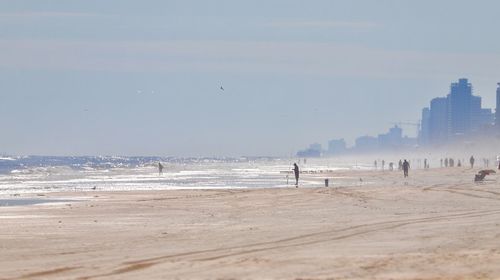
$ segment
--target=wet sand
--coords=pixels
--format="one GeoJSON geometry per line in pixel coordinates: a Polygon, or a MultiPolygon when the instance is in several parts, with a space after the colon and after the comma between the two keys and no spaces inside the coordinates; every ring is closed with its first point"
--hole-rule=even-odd
{"type": "Polygon", "coordinates": [[[334,187],[239,190],[207,190],[103,193],[99,192],[46,194],[45,199],[77,199],[81,201],[0,208],[0,279],[368,279],[500,279],[500,186],[495,175],[487,177],[488,181],[478,184],[472,182],[475,170],[457,168],[410,171],[410,179],[404,180],[400,172],[347,171],[303,176],[320,181],[328,176],[334,187]]]}

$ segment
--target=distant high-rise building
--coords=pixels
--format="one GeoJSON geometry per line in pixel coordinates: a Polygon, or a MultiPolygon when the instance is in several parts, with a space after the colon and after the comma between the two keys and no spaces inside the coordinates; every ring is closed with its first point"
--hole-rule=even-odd
{"type": "Polygon", "coordinates": [[[471,95],[470,110],[470,129],[465,133],[472,135],[472,136],[481,135],[488,132],[494,123],[494,119],[495,117],[491,109],[482,108],[482,97],[478,96],[471,95]]]}
{"type": "MultiPolygon", "coordinates": [[[[467,79],[462,78],[456,83],[451,84],[450,94],[448,96],[448,133],[449,138],[453,138],[465,135],[471,131],[471,125],[473,104],[472,86],[467,79]]],[[[476,98],[475,102],[473,103],[478,103],[476,98]]]]}
{"type": "Polygon", "coordinates": [[[481,106],[482,101],[481,97],[477,96],[472,96],[471,109],[471,123],[470,132],[474,133],[474,134],[479,132],[482,128],[484,126],[489,124],[491,125],[490,115],[491,113],[491,109],[482,109],[482,104],[481,106]]]}
{"type": "Polygon", "coordinates": [[[430,108],[427,107],[422,110],[422,118],[421,123],[420,132],[418,136],[419,144],[422,145],[428,145],[430,142],[430,108]]]}
{"type": "Polygon", "coordinates": [[[448,102],[447,98],[434,98],[431,102],[430,110],[429,123],[429,137],[430,143],[435,144],[440,144],[444,143],[447,139],[448,133],[448,102]]]}
{"type": "Polygon", "coordinates": [[[402,144],[402,129],[396,125],[396,126],[390,129],[388,133],[378,135],[378,143],[380,148],[386,148],[384,149],[393,148],[400,148],[402,144]]]}

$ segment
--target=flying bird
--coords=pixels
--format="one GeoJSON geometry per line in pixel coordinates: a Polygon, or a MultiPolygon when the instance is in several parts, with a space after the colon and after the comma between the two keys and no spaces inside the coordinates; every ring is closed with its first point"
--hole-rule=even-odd
{"type": "Polygon", "coordinates": [[[223,92],[224,90],[223,86],[222,85],[220,88],[223,92]]]}

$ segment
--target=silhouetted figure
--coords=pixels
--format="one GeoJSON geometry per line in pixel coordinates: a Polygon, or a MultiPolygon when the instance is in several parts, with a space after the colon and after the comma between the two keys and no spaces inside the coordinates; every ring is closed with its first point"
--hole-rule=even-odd
{"type": "Polygon", "coordinates": [[[440,167],[443,168],[443,159],[440,159],[440,167]]]}
{"type": "Polygon", "coordinates": [[[298,187],[299,174],[300,172],[299,173],[299,168],[297,164],[298,163],[294,163],[294,167],[293,169],[296,181],[296,187],[298,187]]]}
{"type": "Polygon", "coordinates": [[[461,167],[462,165],[460,160],[458,160],[457,167],[461,167]]]}
{"type": "Polygon", "coordinates": [[[160,161],[158,164],[159,173],[160,177],[163,173],[163,168],[164,168],[162,164],[161,163],[160,161]]]}
{"type": "Polygon", "coordinates": [[[374,167],[376,171],[377,169],[377,160],[374,161],[374,167]]]}
{"type": "Polygon", "coordinates": [[[475,160],[473,156],[471,156],[469,161],[472,169],[473,167],[474,169],[474,164],[475,160]]]}
{"type": "Polygon", "coordinates": [[[450,159],[449,162],[449,166],[453,168],[455,165],[454,159],[450,159]]]}
{"type": "Polygon", "coordinates": [[[398,170],[401,171],[403,167],[403,165],[402,160],[399,160],[398,166],[398,170]]]}
{"type": "Polygon", "coordinates": [[[424,159],[424,169],[427,169],[428,168],[427,163],[428,165],[427,160],[428,159],[424,159]]]}
{"type": "Polygon", "coordinates": [[[394,169],[394,164],[395,163],[391,162],[389,164],[389,171],[393,171],[394,169]]]}
{"type": "Polygon", "coordinates": [[[384,171],[385,165],[385,160],[382,160],[381,164],[382,162],[382,171],[384,171]]]}
{"type": "Polygon", "coordinates": [[[449,165],[449,159],[447,158],[445,158],[445,167],[447,168],[449,165]]]}
{"type": "Polygon", "coordinates": [[[405,178],[408,177],[408,174],[410,166],[409,162],[405,159],[402,165],[403,170],[404,172],[404,176],[405,178]]]}

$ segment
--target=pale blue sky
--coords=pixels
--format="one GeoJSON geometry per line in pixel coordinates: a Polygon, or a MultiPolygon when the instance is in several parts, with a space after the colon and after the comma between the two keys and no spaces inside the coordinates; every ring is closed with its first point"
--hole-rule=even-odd
{"type": "Polygon", "coordinates": [[[0,1],[0,153],[59,155],[135,155],[194,156],[287,155],[314,142],[326,143],[329,139],[345,137],[351,143],[356,136],[382,133],[395,121],[417,121],[421,110],[433,97],[447,95],[451,82],[463,77],[469,78],[486,107],[494,107],[496,83],[500,81],[499,1],[416,0],[274,1],[126,1],[83,0],[79,1],[0,1]]]}

